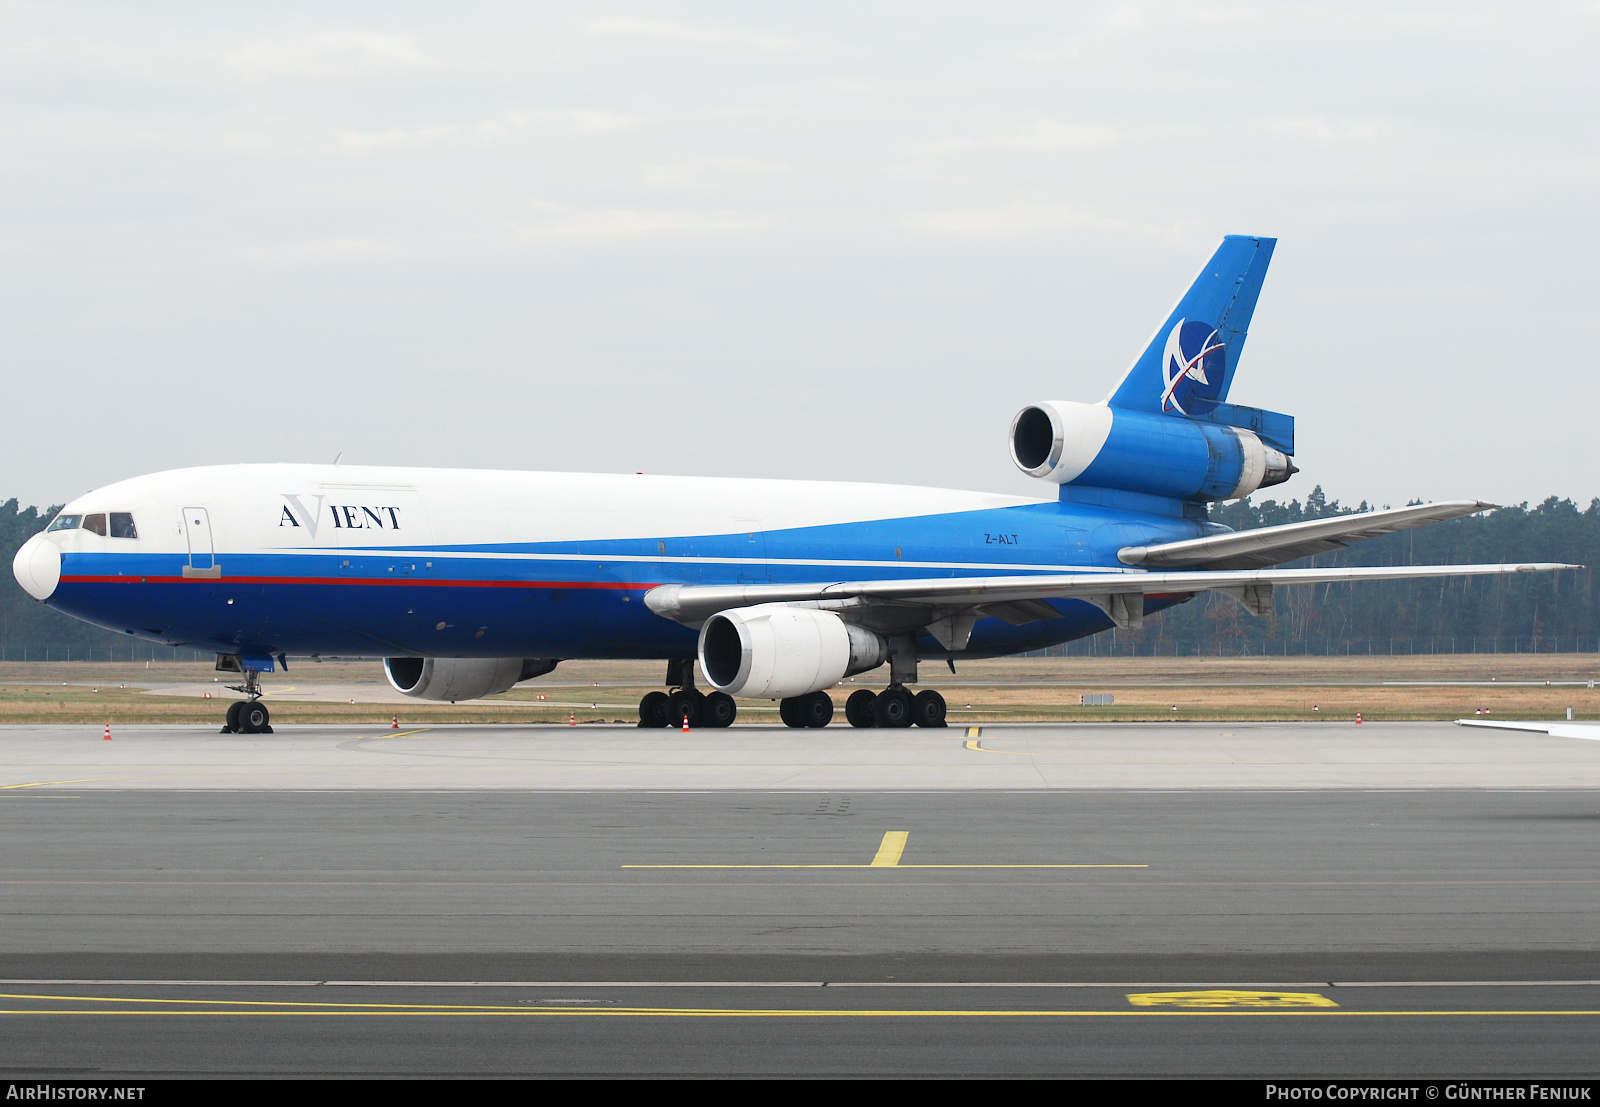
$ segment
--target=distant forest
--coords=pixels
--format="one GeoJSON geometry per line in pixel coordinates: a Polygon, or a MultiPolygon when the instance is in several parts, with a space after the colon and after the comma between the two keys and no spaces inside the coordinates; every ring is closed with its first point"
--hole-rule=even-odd
{"type": "MultiPolygon", "coordinates": [[[[1056,647],[1048,653],[1075,655],[1171,655],[1600,652],[1600,612],[1592,591],[1592,570],[1502,578],[1450,578],[1428,581],[1302,586],[1277,589],[1273,617],[1256,619],[1230,598],[1209,592],[1151,619],[1138,631],[1116,631],[1056,647]]],[[[1600,498],[1581,511],[1572,501],[1552,497],[1532,508],[1525,504],[1370,540],[1290,566],[1369,565],[1537,561],[1600,564],[1600,498]]],[[[0,660],[188,659],[202,656],[193,650],[160,647],[81,623],[27,597],[9,571],[16,548],[51,520],[58,509],[22,509],[15,498],[0,505],[0,548],[4,571],[0,586],[0,660]]],[[[1326,499],[1319,486],[1301,501],[1246,500],[1212,506],[1210,518],[1239,530],[1366,511],[1365,503],[1351,509],[1326,499]]]]}

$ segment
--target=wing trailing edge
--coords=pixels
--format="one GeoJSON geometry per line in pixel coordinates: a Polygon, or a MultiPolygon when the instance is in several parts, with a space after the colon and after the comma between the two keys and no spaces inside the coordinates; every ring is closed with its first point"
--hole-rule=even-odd
{"type": "Polygon", "coordinates": [[[1495,504],[1464,500],[1415,505],[1402,508],[1333,517],[1149,546],[1127,547],[1119,551],[1118,558],[1125,565],[1156,569],[1182,567],[1213,570],[1261,568],[1345,547],[1352,542],[1411,529],[1496,508],[1495,504]]]}

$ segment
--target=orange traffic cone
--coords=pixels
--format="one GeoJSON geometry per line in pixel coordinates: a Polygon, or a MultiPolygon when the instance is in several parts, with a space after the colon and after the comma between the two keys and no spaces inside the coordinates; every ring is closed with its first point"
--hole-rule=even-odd
{"type": "Polygon", "coordinates": [[[398,730],[398,720],[397,715],[392,716],[392,723],[391,730],[398,730]]]}
{"type": "Polygon", "coordinates": [[[112,741],[109,722],[105,726],[104,736],[103,741],[112,741]]]}
{"type": "Polygon", "coordinates": [[[1361,712],[1357,710],[1355,721],[1356,725],[1362,725],[1363,721],[1361,712]]]}
{"type": "Polygon", "coordinates": [[[569,726],[576,726],[575,716],[575,712],[569,715],[569,726]]]}
{"type": "Polygon", "coordinates": [[[685,733],[689,733],[690,731],[689,718],[687,714],[683,715],[682,732],[685,733]]]}

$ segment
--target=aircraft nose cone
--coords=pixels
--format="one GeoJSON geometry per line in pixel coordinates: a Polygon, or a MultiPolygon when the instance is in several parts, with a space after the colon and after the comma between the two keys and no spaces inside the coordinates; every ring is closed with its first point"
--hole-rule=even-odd
{"type": "Polygon", "coordinates": [[[37,600],[46,600],[52,595],[60,580],[61,556],[58,547],[40,534],[31,538],[20,547],[13,561],[13,573],[21,587],[37,600]]]}

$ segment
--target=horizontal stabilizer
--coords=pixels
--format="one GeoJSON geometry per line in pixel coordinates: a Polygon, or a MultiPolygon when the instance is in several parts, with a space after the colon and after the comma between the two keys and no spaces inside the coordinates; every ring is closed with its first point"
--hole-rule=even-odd
{"type": "Polygon", "coordinates": [[[1183,567],[1223,570],[1261,568],[1348,546],[1354,541],[1402,531],[1491,509],[1497,505],[1476,501],[1449,501],[1353,515],[1346,515],[1149,546],[1127,547],[1118,552],[1121,563],[1153,569],[1183,567]]]}
{"type": "Polygon", "coordinates": [[[765,603],[803,604],[837,611],[848,621],[853,613],[874,607],[923,606],[936,613],[1008,605],[1030,600],[1081,599],[1109,609],[1115,602],[1106,597],[1137,595],[1181,595],[1213,590],[1233,593],[1249,603],[1263,595],[1262,588],[1302,584],[1530,573],[1584,568],[1578,565],[1547,563],[1491,564],[1156,572],[1110,571],[1033,575],[740,585],[660,585],[645,594],[645,604],[654,613],[684,624],[697,625],[719,611],[765,603]]]}
{"type": "Polygon", "coordinates": [[[1203,421],[1252,431],[1267,445],[1287,455],[1294,455],[1294,418],[1286,414],[1227,403],[1218,403],[1211,410],[1198,412],[1193,416],[1203,421]]]}

